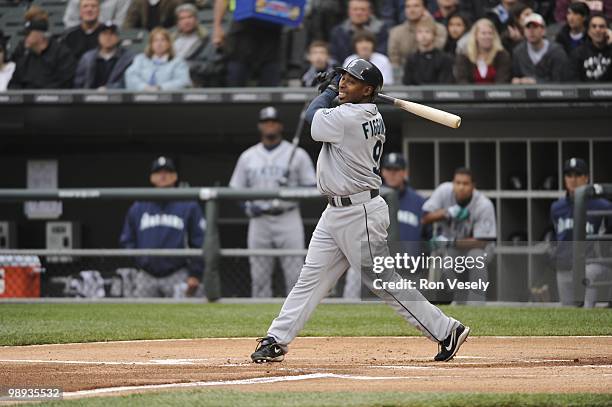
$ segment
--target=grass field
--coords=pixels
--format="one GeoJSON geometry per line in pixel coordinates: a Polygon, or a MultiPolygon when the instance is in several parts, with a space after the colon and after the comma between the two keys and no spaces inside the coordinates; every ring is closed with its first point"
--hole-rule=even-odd
{"type": "MultiPolygon", "coordinates": [[[[16,345],[146,339],[212,338],[217,337],[255,337],[263,335],[272,319],[277,315],[280,308],[279,304],[2,304],[0,308],[0,345],[16,345]]],[[[612,335],[612,309],[536,308],[488,307],[442,307],[446,313],[473,327],[473,335],[484,336],[527,336],[612,335]]],[[[421,335],[417,331],[403,322],[390,308],[383,304],[360,304],[356,305],[324,304],[320,305],[300,336],[388,336],[421,335]]]]}
{"type": "MultiPolygon", "coordinates": [[[[261,336],[280,309],[280,304],[75,304],[0,304],[0,345],[21,345],[149,339],[247,337],[261,336]]],[[[444,393],[376,392],[258,392],[210,389],[137,394],[118,397],[102,397],[35,404],[41,406],[67,405],[72,406],[181,406],[188,405],[233,406],[237,405],[264,406],[460,406],[612,406],[612,397],[608,394],[556,394],[444,393]]],[[[612,335],[612,310],[606,309],[483,307],[457,307],[447,306],[441,308],[448,314],[471,326],[475,336],[587,336],[612,335]]],[[[421,335],[416,330],[406,324],[386,305],[369,303],[356,305],[326,304],[320,305],[300,336],[386,336],[421,335]]]]}
{"type": "Polygon", "coordinates": [[[465,406],[478,407],[533,406],[572,406],[579,407],[612,406],[612,401],[609,395],[593,394],[572,394],[568,395],[544,394],[466,394],[458,393],[442,394],[397,392],[363,393],[311,393],[285,393],[281,391],[273,393],[254,393],[248,392],[211,390],[213,391],[191,391],[149,394],[137,394],[128,396],[92,399],[71,400],[37,404],[35,406],[80,406],[97,407],[110,406],[193,406],[243,406],[256,407],[283,406],[287,407],[298,406],[382,406],[441,407],[461,407],[465,406]]]}

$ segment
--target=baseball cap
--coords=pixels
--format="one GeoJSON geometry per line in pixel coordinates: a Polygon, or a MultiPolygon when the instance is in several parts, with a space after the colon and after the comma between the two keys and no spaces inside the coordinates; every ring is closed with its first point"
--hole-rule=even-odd
{"type": "Polygon", "coordinates": [[[30,20],[25,22],[24,26],[24,30],[23,30],[26,35],[33,31],[37,31],[46,32],[48,31],[48,23],[46,20],[42,19],[33,19],[35,20],[30,20]]]}
{"type": "Polygon", "coordinates": [[[541,15],[536,13],[532,13],[523,19],[523,24],[526,28],[529,24],[536,24],[542,27],[546,27],[546,24],[544,19],[541,15]]]}
{"type": "Polygon", "coordinates": [[[583,159],[574,157],[565,161],[563,168],[563,173],[564,175],[570,172],[574,172],[578,174],[584,175],[588,175],[588,167],[586,163],[583,159]]]}
{"type": "Polygon", "coordinates": [[[259,122],[267,121],[271,120],[276,121],[281,121],[278,112],[276,108],[272,106],[268,106],[260,110],[259,115],[259,122]]]}
{"type": "Polygon", "coordinates": [[[406,166],[406,161],[403,156],[399,153],[392,152],[388,154],[383,157],[382,164],[382,168],[391,169],[405,169],[407,165],[406,166]]]}
{"type": "Polygon", "coordinates": [[[163,169],[167,170],[171,172],[176,172],[176,168],[172,159],[164,156],[160,156],[153,161],[151,169],[151,173],[154,173],[163,169]]]}
{"type": "Polygon", "coordinates": [[[107,21],[105,21],[105,22],[101,24],[101,28],[100,31],[104,31],[109,30],[115,32],[113,33],[118,33],[119,30],[117,24],[116,24],[111,20],[107,21]]]}

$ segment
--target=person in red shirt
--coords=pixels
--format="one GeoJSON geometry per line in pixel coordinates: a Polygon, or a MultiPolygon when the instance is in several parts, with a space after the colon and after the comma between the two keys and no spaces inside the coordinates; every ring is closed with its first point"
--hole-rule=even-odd
{"type": "Polygon", "coordinates": [[[504,50],[498,33],[494,25],[490,20],[483,18],[476,22],[469,33],[465,53],[459,53],[456,58],[454,68],[456,82],[462,84],[467,84],[471,83],[480,84],[505,83],[510,82],[511,74],[511,58],[507,51],[504,50]]]}

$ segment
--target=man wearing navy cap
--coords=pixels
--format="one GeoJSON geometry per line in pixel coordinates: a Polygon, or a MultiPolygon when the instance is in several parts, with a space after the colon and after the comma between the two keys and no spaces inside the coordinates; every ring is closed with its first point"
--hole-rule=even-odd
{"type": "MultiPolygon", "coordinates": [[[[205,222],[199,204],[194,201],[156,201],[154,202],[135,202],[128,211],[120,238],[120,246],[129,249],[166,249],[203,248],[205,222]]],[[[176,257],[138,257],[136,261],[139,271],[136,277],[134,295],[138,297],[181,297],[195,294],[203,275],[203,258],[199,256],[194,258],[176,257]]],[[[178,179],[176,168],[172,159],[161,155],[152,163],[150,181],[156,188],[171,188],[176,186],[178,179]]]]}
{"type": "MultiPolygon", "coordinates": [[[[573,276],[572,272],[573,260],[572,254],[574,197],[575,190],[579,187],[589,183],[589,169],[587,164],[583,159],[573,157],[564,162],[563,173],[566,195],[553,203],[551,207],[551,219],[555,231],[556,245],[554,254],[556,265],[557,283],[560,302],[564,305],[574,305],[583,301],[581,299],[574,299],[574,293],[573,276]]],[[[610,223],[610,217],[588,215],[586,224],[587,234],[609,233],[610,223]]],[[[602,264],[586,263],[585,278],[592,282],[599,280],[607,280],[611,278],[609,269],[602,264]]],[[[604,198],[588,200],[586,204],[587,211],[596,210],[612,210],[612,203],[604,198]]],[[[597,288],[587,287],[585,291],[584,307],[593,307],[597,299],[597,288]]],[[[587,251],[587,258],[594,258],[594,246],[588,246],[587,251]]],[[[612,298],[609,291],[607,297],[603,300],[608,301],[612,298]]]]}
{"type": "Polygon", "coordinates": [[[17,58],[15,72],[8,87],[14,89],[50,89],[71,88],[75,70],[76,62],[70,50],[63,44],[54,40],[48,32],[48,21],[39,19],[34,19],[25,23],[24,30],[25,35],[24,42],[25,52],[17,58]]]}
{"type": "Polygon", "coordinates": [[[98,35],[98,47],[85,53],[82,57],[78,64],[74,82],[74,88],[98,89],[101,90],[121,88],[125,88],[124,79],[125,70],[131,65],[134,57],[134,53],[120,46],[120,40],[119,31],[117,25],[111,21],[102,24],[98,35]]]}

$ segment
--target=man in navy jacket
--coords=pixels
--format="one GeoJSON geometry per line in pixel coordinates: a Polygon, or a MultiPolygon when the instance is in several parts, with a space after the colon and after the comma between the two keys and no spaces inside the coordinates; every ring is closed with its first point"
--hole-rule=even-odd
{"type": "MultiPolygon", "coordinates": [[[[588,167],[585,161],[580,158],[571,158],[564,163],[563,171],[566,195],[551,204],[551,220],[554,227],[556,243],[555,258],[558,290],[560,302],[564,305],[571,305],[581,302],[573,298],[573,275],[572,271],[573,263],[573,234],[574,222],[573,218],[574,204],[574,193],[577,188],[587,184],[589,180],[588,173],[588,167]]],[[[587,263],[585,273],[585,277],[590,281],[610,279],[610,270],[602,264],[587,263]]],[[[606,231],[610,219],[600,215],[596,216],[587,216],[586,229],[587,234],[595,234],[606,231]]],[[[590,199],[586,203],[587,210],[612,210],[612,203],[605,199],[590,199]]],[[[586,287],[584,302],[585,307],[593,307],[597,299],[597,287],[586,287]]],[[[590,258],[596,257],[593,244],[588,246],[586,256],[590,258]]],[[[605,301],[611,300],[609,294],[605,301]]]]}
{"type": "MultiPolygon", "coordinates": [[[[125,248],[134,249],[161,249],[202,248],[204,239],[204,230],[205,224],[200,207],[196,201],[158,201],[154,202],[135,202],[128,211],[120,239],[120,245],[125,248]]],[[[138,297],[180,297],[194,294],[202,279],[204,264],[201,256],[191,258],[177,257],[151,257],[143,256],[136,259],[139,270],[136,278],[134,294],[138,297]]],[[[153,161],[150,180],[155,187],[168,188],[176,186],[178,177],[173,161],[169,158],[162,156],[153,161]]]]}
{"type": "Polygon", "coordinates": [[[74,88],[97,89],[112,89],[125,87],[124,78],[124,74],[126,70],[131,64],[134,57],[134,53],[120,46],[120,40],[118,28],[113,22],[110,21],[103,24],[98,37],[99,47],[86,52],[81,58],[78,64],[74,81],[74,88]]]}

